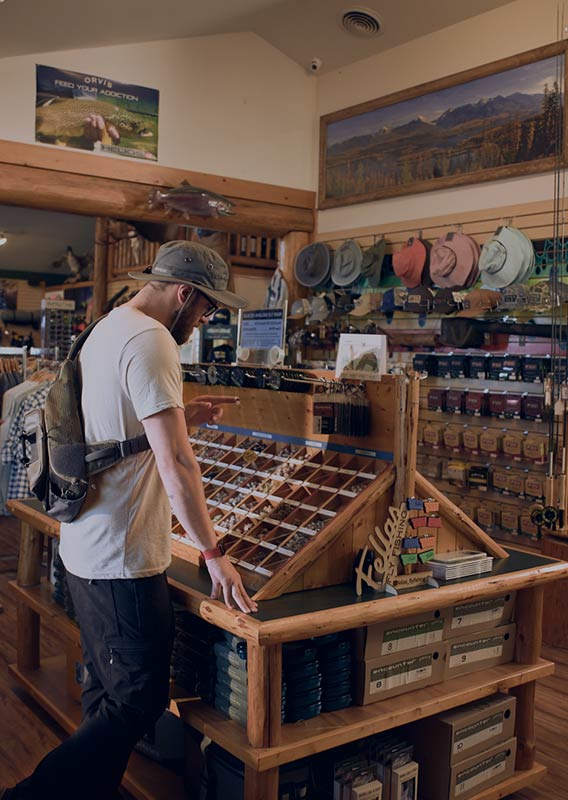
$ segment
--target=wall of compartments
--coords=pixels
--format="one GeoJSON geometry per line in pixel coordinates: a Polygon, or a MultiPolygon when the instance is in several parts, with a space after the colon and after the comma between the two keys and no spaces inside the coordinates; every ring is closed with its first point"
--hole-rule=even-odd
{"type": "Polygon", "coordinates": [[[506,542],[521,543],[540,549],[540,531],[531,520],[531,506],[544,499],[551,427],[544,404],[543,378],[549,370],[550,357],[443,353],[414,355],[414,368],[429,374],[421,384],[420,419],[418,435],[418,469],[431,480],[470,517],[495,538],[506,542]]]}
{"type": "MultiPolygon", "coordinates": [[[[201,469],[207,503],[215,530],[224,537],[223,543],[230,559],[239,568],[246,586],[257,590],[283,568],[321,533],[325,534],[332,528],[339,513],[351,507],[354,514],[358,509],[357,499],[385,469],[388,464],[375,459],[279,442],[268,442],[260,438],[200,429],[190,438],[201,469]]],[[[185,547],[192,547],[187,539],[183,539],[180,524],[175,523],[172,531],[174,538],[185,547]]]]}

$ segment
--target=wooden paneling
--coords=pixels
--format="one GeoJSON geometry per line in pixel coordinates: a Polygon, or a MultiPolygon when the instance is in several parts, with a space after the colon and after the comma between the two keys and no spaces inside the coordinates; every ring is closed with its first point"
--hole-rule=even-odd
{"type": "MultiPolygon", "coordinates": [[[[568,579],[556,583],[546,588],[544,598],[543,633],[543,639],[546,644],[555,647],[568,648],[568,616],[566,609],[568,598],[568,579]]],[[[568,561],[568,541],[557,539],[548,535],[543,538],[542,551],[544,556],[568,561]]]]}
{"type": "MultiPolygon", "coordinates": [[[[222,386],[203,386],[196,383],[185,382],[184,387],[184,398],[186,402],[200,395],[228,395],[240,397],[240,403],[225,407],[222,424],[241,428],[299,437],[322,442],[328,441],[342,445],[352,445],[359,440],[350,437],[337,435],[330,436],[313,433],[313,409],[314,395],[248,388],[244,389],[222,386]]],[[[360,439],[362,449],[371,448],[389,453],[393,453],[396,415],[395,396],[396,377],[385,375],[380,382],[366,382],[366,391],[371,407],[371,428],[369,434],[360,439]]],[[[316,371],[316,375],[324,375],[316,371]]]]}
{"type": "Polygon", "coordinates": [[[342,229],[327,233],[319,232],[315,238],[329,243],[333,246],[348,238],[357,237],[361,245],[370,245],[379,234],[384,235],[387,241],[387,253],[399,250],[409,237],[422,233],[422,238],[433,242],[451,229],[459,229],[471,236],[481,245],[493,234],[497,227],[506,224],[511,224],[520,229],[531,239],[535,240],[552,237],[554,220],[552,199],[473,211],[462,212],[433,217],[425,217],[356,228],[342,229]]]}

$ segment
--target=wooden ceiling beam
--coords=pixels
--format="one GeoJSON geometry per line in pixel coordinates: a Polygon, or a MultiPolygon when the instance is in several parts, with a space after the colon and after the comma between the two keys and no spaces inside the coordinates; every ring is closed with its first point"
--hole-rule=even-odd
{"type": "Polygon", "coordinates": [[[162,209],[151,209],[147,203],[153,185],[122,179],[60,171],[52,169],[3,162],[0,151],[0,203],[5,204],[95,216],[104,216],[122,219],[162,222],[166,221],[239,233],[250,231],[282,236],[291,231],[311,232],[314,228],[314,210],[251,198],[247,199],[231,197],[235,204],[233,215],[219,218],[194,216],[186,218],[177,213],[168,218],[162,209]]]}
{"type": "Polygon", "coordinates": [[[199,187],[227,196],[235,200],[253,200],[257,202],[314,210],[316,194],[311,191],[185,170],[153,164],[142,160],[138,162],[80,152],[69,151],[64,148],[27,144],[0,139],[0,163],[25,166],[57,172],[122,181],[147,186],[174,187],[184,180],[199,187]]]}

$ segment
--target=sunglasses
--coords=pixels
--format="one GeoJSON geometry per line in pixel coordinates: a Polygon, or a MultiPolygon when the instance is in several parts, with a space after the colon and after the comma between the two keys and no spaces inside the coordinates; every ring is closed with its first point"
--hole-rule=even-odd
{"type": "MultiPolygon", "coordinates": [[[[209,304],[206,308],[202,315],[204,317],[210,317],[221,307],[217,304],[210,301],[209,300],[209,304]]],[[[200,296],[207,300],[208,299],[204,294],[200,292],[200,296]]]]}

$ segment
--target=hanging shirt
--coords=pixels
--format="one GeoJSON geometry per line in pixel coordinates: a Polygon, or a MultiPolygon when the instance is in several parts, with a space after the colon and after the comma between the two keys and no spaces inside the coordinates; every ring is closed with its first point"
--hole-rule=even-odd
{"type": "MultiPolygon", "coordinates": [[[[23,422],[25,414],[31,410],[44,407],[47,393],[50,384],[44,384],[26,396],[21,405],[11,424],[7,439],[3,444],[0,458],[3,464],[11,464],[7,495],[7,499],[23,499],[31,496],[26,468],[22,463],[22,444],[20,438],[23,431],[23,422]]],[[[29,444],[27,444],[27,455],[30,455],[29,444]]]]}
{"type": "MultiPolygon", "coordinates": [[[[151,449],[123,459],[109,469],[92,477],[87,498],[79,515],[73,522],[61,525],[60,554],[66,569],[76,576],[89,579],[109,579],[145,577],[163,572],[171,562],[171,508],[151,449]]],[[[142,435],[144,431],[142,420],[168,408],[183,408],[182,374],[177,345],[167,329],[160,323],[140,311],[126,305],[114,310],[96,326],[83,346],[80,357],[82,380],[82,404],[86,441],[124,440],[142,435]]]]}

